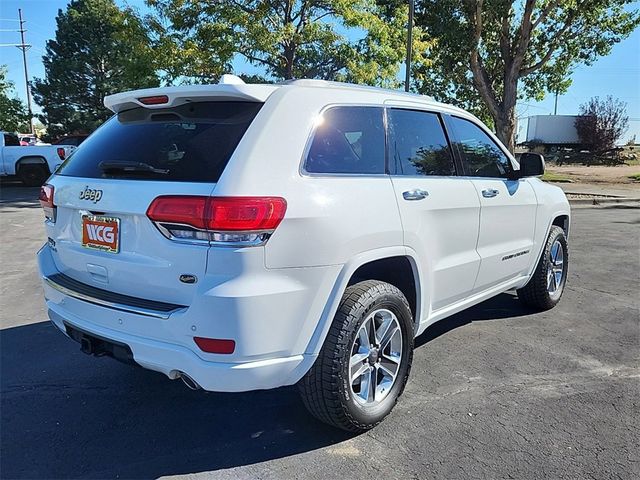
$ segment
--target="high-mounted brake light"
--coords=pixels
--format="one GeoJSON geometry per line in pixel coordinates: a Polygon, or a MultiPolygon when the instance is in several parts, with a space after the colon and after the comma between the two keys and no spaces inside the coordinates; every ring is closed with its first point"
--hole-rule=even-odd
{"type": "Polygon", "coordinates": [[[165,104],[169,102],[168,96],[164,95],[159,95],[155,96],[142,97],[138,98],[138,102],[139,101],[145,105],[154,105],[165,104]]]}
{"type": "Polygon", "coordinates": [[[57,154],[60,159],[61,160],[65,160],[66,156],[66,152],[64,148],[62,147],[58,147],[56,151],[57,151],[57,154]]]}
{"type": "Polygon", "coordinates": [[[39,196],[39,200],[44,212],[46,219],[50,221],[55,222],[56,216],[56,207],[54,203],[54,189],[53,185],[47,184],[41,186],[39,196]]]}
{"type": "Polygon", "coordinates": [[[216,197],[194,196],[160,196],[153,201],[147,211],[147,215],[158,227],[165,236],[174,240],[186,240],[202,242],[212,242],[242,246],[257,245],[264,243],[277,227],[284,217],[286,210],[286,201],[280,197],[216,197]]]}

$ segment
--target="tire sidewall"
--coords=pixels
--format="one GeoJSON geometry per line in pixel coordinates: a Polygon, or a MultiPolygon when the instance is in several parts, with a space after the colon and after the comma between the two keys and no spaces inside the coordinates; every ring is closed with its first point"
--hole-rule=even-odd
{"type": "Polygon", "coordinates": [[[364,302],[364,306],[350,313],[356,318],[351,327],[347,347],[342,355],[341,363],[343,367],[340,372],[341,396],[348,416],[358,424],[369,425],[378,423],[392,410],[404,388],[408,377],[412,360],[414,339],[412,315],[399,290],[397,296],[390,293],[376,294],[372,300],[364,302]],[[349,362],[351,355],[351,347],[360,328],[371,312],[381,309],[387,309],[396,315],[401,329],[403,350],[401,362],[396,380],[391,390],[380,403],[369,406],[358,403],[351,391],[349,362]]]}
{"type": "Polygon", "coordinates": [[[567,279],[569,262],[568,243],[565,235],[563,229],[554,229],[549,236],[545,251],[542,276],[545,280],[545,287],[549,267],[548,260],[553,244],[557,241],[559,242],[563,251],[563,270],[560,284],[556,291],[552,294],[547,291],[549,301],[555,305],[560,299],[564,291],[567,279]]]}

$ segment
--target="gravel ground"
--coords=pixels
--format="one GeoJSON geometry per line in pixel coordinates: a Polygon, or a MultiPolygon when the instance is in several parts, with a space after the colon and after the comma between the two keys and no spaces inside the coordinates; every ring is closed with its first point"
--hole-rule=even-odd
{"type": "Polygon", "coordinates": [[[88,357],[47,323],[33,256],[43,242],[42,216],[31,190],[4,184],[0,193],[0,256],[4,281],[0,284],[1,478],[146,478],[178,475],[184,478],[368,478],[599,478],[638,478],[640,371],[640,210],[627,208],[583,208],[574,210],[570,247],[571,263],[568,287],[557,309],[536,315],[524,310],[511,293],[502,295],[437,324],[419,337],[409,384],[394,412],[375,430],[355,437],[326,427],[308,416],[293,388],[242,394],[195,393],[159,374],[123,365],[111,360],[88,357]]]}

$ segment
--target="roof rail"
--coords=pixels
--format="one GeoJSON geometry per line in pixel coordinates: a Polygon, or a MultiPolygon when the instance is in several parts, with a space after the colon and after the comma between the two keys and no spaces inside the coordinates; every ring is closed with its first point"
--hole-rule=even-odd
{"type": "Polygon", "coordinates": [[[362,85],[350,83],[317,79],[291,79],[276,83],[276,85],[292,85],[313,87],[336,88],[350,88],[359,90],[374,91],[379,93],[383,92],[423,98],[434,101],[433,97],[426,95],[419,94],[373,86],[367,85],[362,85]]]}

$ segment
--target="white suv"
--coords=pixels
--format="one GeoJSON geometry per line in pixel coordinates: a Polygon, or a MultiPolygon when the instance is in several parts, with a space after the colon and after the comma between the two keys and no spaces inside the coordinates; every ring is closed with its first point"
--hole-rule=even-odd
{"type": "Polygon", "coordinates": [[[85,353],[112,356],[183,380],[191,388],[235,392],[298,384],[307,408],[319,419],[350,431],[372,428],[390,412],[405,386],[411,365],[414,338],[434,322],[513,288],[526,304],[541,310],[553,307],[560,299],[567,276],[569,205],[562,191],[538,179],[544,168],[542,156],[525,153],[518,163],[479,120],[462,110],[419,95],[306,79],[275,85],[245,85],[237,80],[219,85],[174,87],[128,92],[107,97],[104,104],[116,114],[81,145],[41,190],[48,241],[38,255],[49,315],[56,327],[79,343],[85,353]]]}

